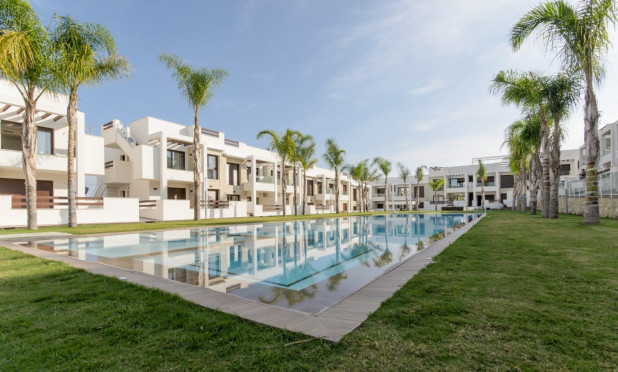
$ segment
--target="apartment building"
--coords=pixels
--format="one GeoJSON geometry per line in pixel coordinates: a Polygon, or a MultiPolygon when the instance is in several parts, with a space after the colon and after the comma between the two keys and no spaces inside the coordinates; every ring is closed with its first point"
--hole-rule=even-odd
{"type": "MultiPolygon", "coordinates": [[[[39,99],[35,119],[38,130],[36,163],[38,220],[39,225],[49,225],[66,224],[68,220],[67,199],[68,192],[67,181],[68,123],[66,117],[68,98],[64,95],[45,94],[39,99]]],[[[25,205],[25,184],[22,160],[21,130],[23,121],[24,101],[15,86],[4,80],[0,80],[0,227],[9,226],[13,227],[26,226],[27,220],[25,205]]],[[[77,219],[78,223],[138,222],[138,212],[125,212],[125,207],[133,203],[137,206],[137,200],[118,200],[111,198],[86,198],[85,176],[100,176],[104,174],[103,141],[101,137],[85,134],[85,114],[78,111],[76,134],[76,165],[77,219]]]]}
{"type": "MultiPolygon", "coordinates": [[[[600,148],[598,168],[600,174],[610,171],[613,172],[618,170],[618,121],[611,123],[604,126],[599,130],[600,148]]],[[[580,173],[584,170],[586,165],[585,156],[585,145],[583,145],[579,148],[578,155],[580,173]]]]}
{"type": "Polygon", "coordinates": [[[424,209],[426,203],[430,200],[433,195],[432,191],[427,182],[426,178],[418,185],[415,177],[411,177],[404,183],[402,178],[398,177],[388,177],[388,192],[385,193],[385,186],[383,178],[371,184],[370,205],[372,210],[384,210],[385,206],[385,196],[388,200],[386,202],[388,210],[406,210],[408,205],[411,210],[415,210],[417,192],[419,195],[419,209],[424,209]],[[406,206],[406,193],[407,195],[408,204],[406,206]]]}
{"type": "MultiPolygon", "coordinates": [[[[287,215],[293,214],[296,206],[299,214],[303,214],[303,196],[306,190],[306,214],[335,212],[336,208],[335,185],[335,173],[331,170],[314,167],[307,172],[304,185],[302,171],[298,168],[295,179],[293,166],[287,163],[284,170],[280,158],[276,153],[225,137],[223,132],[201,128],[200,143],[203,164],[207,164],[203,173],[204,194],[200,198],[201,202],[199,206],[202,218],[238,217],[278,215],[283,213],[283,203],[281,191],[282,177],[286,179],[285,202],[287,215]],[[296,204],[294,198],[294,180],[296,183],[296,204]]],[[[193,219],[193,170],[195,166],[193,158],[193,125],[187,126],[151,117],[146,117],[124,126],[119,120],[114,120],[102,126],[105,149],[105,171],[97,195],[138,198],[140,202],[140,215],[143,219],[164,220],[193,219]]],[[[358,209],[357,201],[359,196],[358,185],[343,173],[340,180],[340,212],[353,211],[358,209]]]]}

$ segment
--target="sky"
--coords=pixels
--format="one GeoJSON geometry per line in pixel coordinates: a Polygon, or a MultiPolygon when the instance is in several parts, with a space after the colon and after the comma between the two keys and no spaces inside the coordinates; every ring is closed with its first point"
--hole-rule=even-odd
{"type": "MultiPolygon", "coordinates": [[[[508,45],[509,30],[519,18],[540,1],[524,0],[382,0],[225,0],[142,1],[132,0],[32,0],[32,4],[44,23],[48,25],[54,14],[71,16],[83,22],[99,23],[110,30],[118,45],[119,52],[130,60],[132,68],[130,78],[81,89],[79,106],[97,135],[102,124],[118,118],[126,125],[147,115],[187,125],[193,124],[192,109],[182,97],[170,73],[158,59],[160,53],[175,53],[192,67],[223,68],[230,74],[200,113],[200,125],[224,132],[226,137],[264,148],[269,145],[266,139],[256,140],[256,134],[265,128],[281,132],[288,128],[314,135],[321,166],[325,140],[332,136],[345,151],[346,164],[377,156],[391,160],[395,175],[395,163],[400,162],[413,170],[419,166],[451,166],[472,164],[472,158],[507,154],[502,146],[505,128],[520,117],[518,108],[504,106],[488,89],[492,78],[499,70],[516,69],[551,73],[560,69],[560,63],[534,36],[516,53],[508,45]]],[[[600,126],[618,120],[618,48],[613,48],[607,58],[606,80],[597,92],[601,115],[600,126]]],[[[569,117],[563,149],[577,148],[583,144],[583,113],[579,107],[569,117]]]]}

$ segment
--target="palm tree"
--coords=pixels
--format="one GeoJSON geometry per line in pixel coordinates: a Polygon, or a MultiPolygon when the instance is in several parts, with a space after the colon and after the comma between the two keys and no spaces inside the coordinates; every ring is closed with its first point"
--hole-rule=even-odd
{"type": "Polygon", "coordinates": [[[423,179],[424,175],[424,170],[428,169],[425,165],[416,168],[416,176],[417,184],[415,194],[416,199],[416,203],[415,207],[418,212],[419,209],[419,204],[420,188],[420,184],[423,179]]]}
{"type": "Polygon", "coordinates": [[[483,163],[482,160],[479,160],[479,166],[477,170],[477,177],[480,181],[481,180],[482,185],[481,194],[482,192],[482,197],[481,206],[485,206],[485,193],[484,186],[486,181],[488,177],[486,168],[483,163]]]}
{"type": "Polygon", "coordinates": [[[62,88],[69,96],[67,111],[67,118],[69,126],[67,164],[67,179],[69,216],[68,227],[77,226],[76,215],[75,162],[75,132],[77,124],[78,88],[83,85],[94,85],[106,79],[116,79],[126,76],[129,68],[129,63],[127,59],[118,55],[115,41],[109,31],[98,24],[80,23],[67,16],[58,18],[58,23],[53,31],[52,41],[58,54],[58,77],[62,88]]]}
{"type": "MultiPolygon", "coordinates": [[[[303,135],[300,133],[291,129],[287,129],[281,136],[272,130],[264,130],[258,133],[257,139],[259,139],[265,135],[269,135],[271,138],[270,148],[276,152],[281,159],[281,193],[283,209],[283,215],[286,216],[286,191],[287,187],[286,166],[288,160],[294,152],[295,144],[296,146],[295,137],[303,135]]],[[[276,171],[275,169],[275,177],[277,177],[276,171]]]]}
{"type": "Polygon", "coordinates": [[[564,66],[582,73],[585,81],[585,98],[584,107],[586,170],[586,193],[584,219],[584,224],[599,224],[598,187],[598,174],[597,165],[599,158],[599,150],[598,123],[599,115],[594,87],[594,83],[600,83],[603,77],[604,66],[603,61],[611,43],[607,25],[616,23],[617,4],[615,0],[583,0],[575,7],[561,0],[543,3],[533,8],[516,23],[511,32],[510,42],[514,50],[518,50],[526,38],[538,29],[541,37],[546,43],[546,47],[555,51],[557,56],[561,57],[564,66]]]}
{"type": "Polygon", "coordinates": [[[404,165],[400,162],[397,163],[397,164],[400,170],[400,176],[402,179],[404,183],[404,189],[406,201],[406,210],[408,211],[410,210],[409,205],[408,190],[408,186],[407,181],[410,174],[410,170],[404,165]]]}
{"type": "Polygon", "coordinates": [[[550,197],[549,218],[558,218],[559,208],[558,204],[559,198],[558,194],[560,170],[560,146],[563,139],[562,120],[567,118],[580,97],[581,85],[580,83],[581,79],[577,74],[571,73],[560,73],[547,79],[546,90],[548,110],[552,116],[553,120],[553,129],[550,150],[550,197]]]}
{"type": "Polygon", "coordinates": [[[344,164],[344,158],[345,150],[341,149],[336,142],[334,138],[330,138],[326,140],[326,151],[323,155],[323,158],[329,167],[335,171],[335,186],[336,208],[336,213],[339,214],[339,177],[341,169],[344,164]]]}
{"type": "Polygon", "coordinates": [[[384,211],[388,211],[388,174],[390,173],[392,164],[391,162],[381,157],[374,157],[373,164],[378,166],[385,178],[384,202],[384,211]]]}
{"type": "Polygon", "coordinates": [[[369,163],[369,159],[365,159],[354,165],[349,164],[343,167],[344,170],[348,171],[351,177],[358,182],[361,192],[361,210],[368,211],[368,183],[373,182],[379,179],[378,171],[375,169],[370,167],[369,163]]]}
{"type": "Polygon", "coordinates": [[[37,210],[36,164],[37,144],[37,128],[35,120],[38,99],[47,91],[54,91],[54,66],[52,46],[48,35],[35,12],[27,1],[21,0],[0,0],[0,74],[17,88],[24,101],[25,109],[23,115],[23,119],[21,139],[22,143],[22,162],[25,179],[27,214],[27,228],[33,230],[38,229],[37,210]]]}
{"type": "Polygon", "coordinates": [[[164,63],[171,72],[173,77],[176,81],[182,96],[187,99],[194,112],[193,150],[194,166],[194,198],[193,202],[194,208],[194,220],[199,220],[200,214],[200,202],[202,195],[202,180],[201,173],[203,166],[201,159],[200,137],[201,133],[199,122],[199,110],[206,105],[212,96],[212,89],[216,86],[220,85],[224,79],[229,74],[224,70],[219,68],[209,69],[203,67],[199,69],[195,69],[185,63],[176,55],[163,53],[159,55],[159,60],[164,63]]]}
{"type": "Polygon", "coordinates": [[[303,207],[302,215],[306,214],[306,198],[308,193],[307,184],[307,171],[311,168],[317,163],[318,159],[312,157],[315,155],[315,143],[311,137],[311,140],[301,144],[297,150],[299,155],[299,160],[300,165],[303,170],[303,199],[302,203],[303,207]]]}
{"type": "Polygon", "coordinates": [[[429,184],[433,191],[433,198],[435,207],[435,211],[437,211],[436,193],[444,186],[444,179],[440,178],[441,179],[434,179],[433,181],[429,182],[429,184]]]}

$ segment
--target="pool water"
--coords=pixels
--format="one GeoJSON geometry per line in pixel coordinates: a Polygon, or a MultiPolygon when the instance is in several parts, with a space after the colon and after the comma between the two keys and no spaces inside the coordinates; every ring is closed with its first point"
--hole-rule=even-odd
{"type": "Polygon", "coordinates": [[[161,231],[51,240],[34,242],[37,248],[89,261],[93,261],[234,294],[253,300],[312,313],[317,313],[348,296],[450,232],[475,218],[468,214],[391,214],[273,223],[236,225],[216,227],[161,231]]]}

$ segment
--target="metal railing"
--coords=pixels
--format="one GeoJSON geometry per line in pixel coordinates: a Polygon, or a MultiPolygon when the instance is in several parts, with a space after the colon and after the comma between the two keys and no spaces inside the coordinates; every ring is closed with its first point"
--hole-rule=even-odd
{"type": "Polygon", "coordinates": [[[201,133],[207,135],[215,137],[219,137],[219,131],[209,129],[205,128],[201,128],[201,133]]]}
{"type": "MultiPolygon", "coordinates": [[[[212,209],[224,209],[229,207],[229,201],[217,200],[208,200],[207,203],[207,208],[212,209]]],[[[203,208],[204,206],[205,201],[204,200],[200,200],[200,207],[203,208]]]]}
{"type": "MultiPolygon", "coordinates": [[[[46,209],[44,208],[52,209],[58,207],[64,207],[68,208],[68,197],[64,196],[37,196],[36,199],[37,208],[46,209]]],[[[104,203],[102,197],[76,197],[76,207],[103,207],[104,203]]],[[[24,209],[27,207],[26,196],[22,195],[12,195],[12,209],[24,209]]]]}
{"type": "MultiPolygon", "coordinates": [[[[615,172],[606,172],[599,175],[599,185],[598,183],[599,196],[603,198],[618,198],[618,172],[614,171],[615,172]]],[[[586,184],[585,179],[580,179],[576,180],[564,180],[560,182],[559,191],[559,196],[567,196],[570,198],[581,198],[585,197],[586,189],[586,184]],[[565,182],[566,184],[566,193],[565,190],[565,182]]]]}

